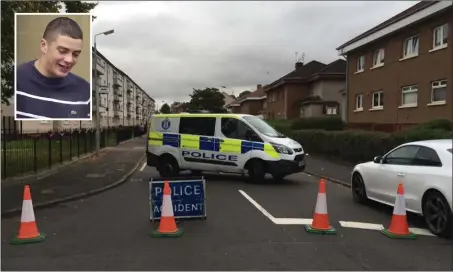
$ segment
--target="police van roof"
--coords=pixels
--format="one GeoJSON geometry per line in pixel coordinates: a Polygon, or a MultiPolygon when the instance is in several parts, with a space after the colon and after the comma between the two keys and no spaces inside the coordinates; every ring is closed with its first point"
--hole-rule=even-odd
{"type": "Polygon", "coordinates": [[[154,117],[165,118],[175,118],[184,116],[187,117],[191,116],[194,117],[213,117],[232,116],[242,117],[245,116],[252,116],[254,115],[246,114],[226,113],[189,113],[183,112],[185,113],[169,114],[155,114],[154,117]]]}

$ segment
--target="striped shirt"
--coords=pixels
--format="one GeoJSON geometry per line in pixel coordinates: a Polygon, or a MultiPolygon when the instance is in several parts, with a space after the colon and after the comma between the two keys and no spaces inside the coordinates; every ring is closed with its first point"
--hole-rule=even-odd
{"type": "Polygon", "coordinates": [[[82,78],[72,73],[63,78],[50,78],[46,77],[39,72],[34,65],[35,60],[19,65],[17,69],[16,94],[16,118],[25,119],[89,119],[91,112],[91,91],[90,84],[82,78]]]}

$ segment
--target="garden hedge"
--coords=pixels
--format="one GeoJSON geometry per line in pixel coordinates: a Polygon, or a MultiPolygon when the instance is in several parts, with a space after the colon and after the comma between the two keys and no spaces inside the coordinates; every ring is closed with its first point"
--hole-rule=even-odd
{"type": "Polygon", "coordinates": [[[300,130],[294,131],[288,136],[302,144],[306,153],[336,158],[353,163],[368,161],[372,160],[376,156],[383,155],[395,147],[406,142],[433,139],[451,139],[453,135],[451,131],[447,131],[443,129],[417,128],[392,134],[376,132],[355,130],[341,131],[311,130],[300,130]]]}

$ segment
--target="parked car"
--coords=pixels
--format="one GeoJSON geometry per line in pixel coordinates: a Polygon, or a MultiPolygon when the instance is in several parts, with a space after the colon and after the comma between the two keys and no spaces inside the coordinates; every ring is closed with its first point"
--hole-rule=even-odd
{"type": "Polygon", "coordinates": [[[439,236],[450,237],[453,231],[452,198],[452,140],[448,139],[430,140],[405,143],[395,148],[383,156],[376,156],[373,161],[359,164],[354,167],[351,178],[353,200],[359,203],[365,203],[370,200],[393,206],[395,202],[398,184],[403,182],[404,186],[406,205],[406,211],[423,216],[431,232],[439,236]]]}

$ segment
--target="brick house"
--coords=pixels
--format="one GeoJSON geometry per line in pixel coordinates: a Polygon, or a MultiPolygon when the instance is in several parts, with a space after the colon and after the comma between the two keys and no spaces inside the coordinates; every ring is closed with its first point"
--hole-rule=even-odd
{"type": "Polygon", "coordinates": [[[228,105],[231,110],[231,112],[236,113],[248,114],[255,115],[259,115],[264,114],[266,107],[266,95],[264,91],[265,87],[258,83],[256,90],[244,96],[228,105]]]}
{"type": "Polygon", "coordinates": [[[346,110],[347,120],[351,125],[364,125],[371,124],[389,127],[385,130],[395,130],[403,126],[416,124],[438,118],[445,118],[452,119],[452,84],[453,67],[452,40],[453,10],[451,1],[424,1],[416,4],[408,9],[373,28],[337,48],[339,54],[347,58],[346,110]]]}
{"type": "Polygon", "coordinates": [[[303,117],[316,117],[330,115],[337,115],[342,116],[342,105],[345,101],[344,94],[346,71],[346,61],[339,59],[327,65],[317,61],[312,61],[306,64],[299,62],[295,63],[295,70],[270,84],[264,89],[267,96],[267,102],[266,119],[291,119],[303,117]]]}

